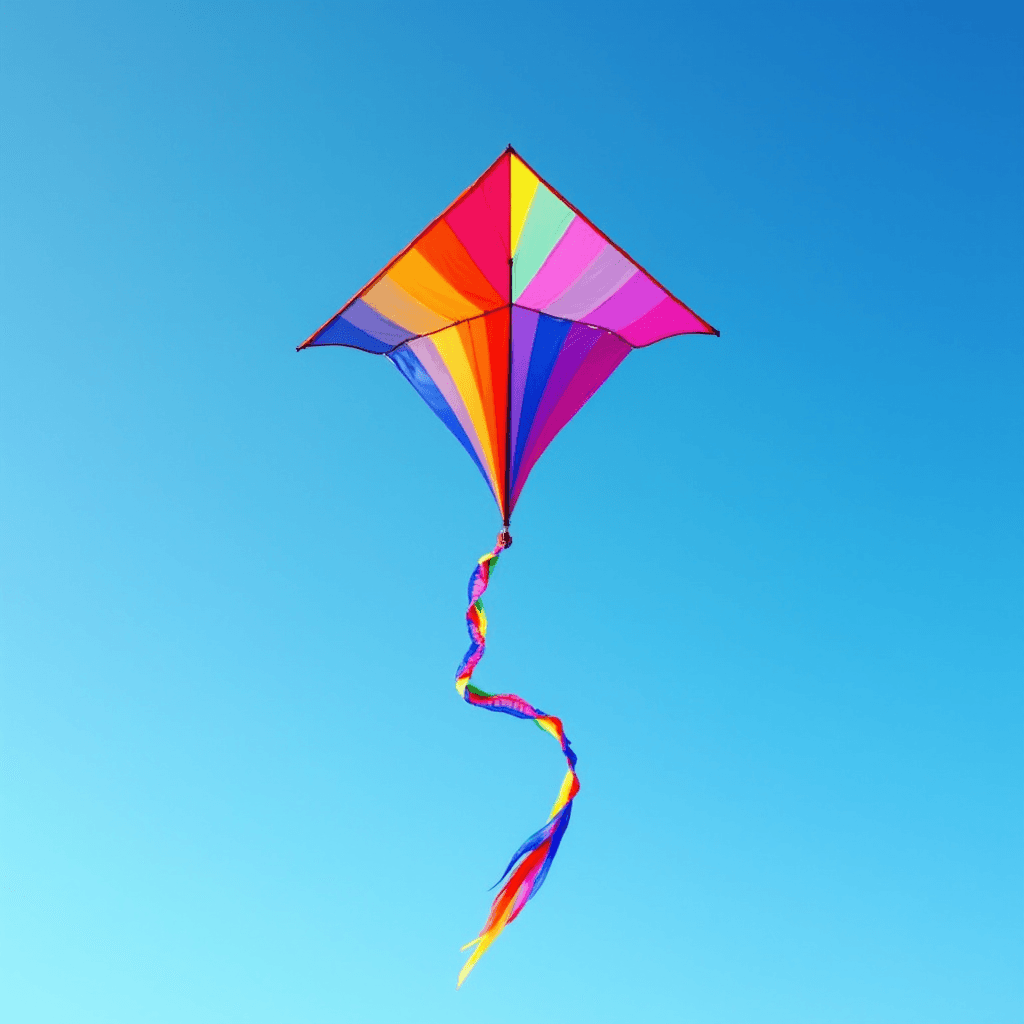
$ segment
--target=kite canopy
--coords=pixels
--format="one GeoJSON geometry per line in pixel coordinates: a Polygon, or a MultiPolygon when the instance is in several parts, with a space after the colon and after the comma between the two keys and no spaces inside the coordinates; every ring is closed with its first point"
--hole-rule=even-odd
{"type": "Polygon", "coordinates": [[[341,345],[387,355],[467,450],[489,484],[506,526],[533,465],[554,438],[631,351],[675,335],[720,333],[673,296],[542,179],[509,147],[489,169],[327,323],[298,347],[341,345]]]}

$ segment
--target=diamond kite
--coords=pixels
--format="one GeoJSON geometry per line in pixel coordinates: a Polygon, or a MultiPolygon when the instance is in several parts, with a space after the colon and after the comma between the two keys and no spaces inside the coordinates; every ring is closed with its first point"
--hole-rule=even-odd
{"type": "Polygon", "coordinates": [[[558,718],[545,714],[514,694],[488,694],[469,682],[485,648],[486,621],[481,598],[501,552],[511,546],[510,519],[531,470],[558,432],[571,420],[629,353],[674,335],[720,333],[669,292],[531,169],[510,146],[491,167],[298,349],[335,345],[387,356],[466,449],[487,482],[501,515],[502,527],[495,548],[480,559],[470,578],[467,623],[471,644],[456,674],[457,693],[472,705],[534,721],[558,741],[569,767],[548,821],[514,853],[485,924],[457,981],[460,985],[495,938],[541,887],[565,832],[579,787],[574,753],[558,718]]]}

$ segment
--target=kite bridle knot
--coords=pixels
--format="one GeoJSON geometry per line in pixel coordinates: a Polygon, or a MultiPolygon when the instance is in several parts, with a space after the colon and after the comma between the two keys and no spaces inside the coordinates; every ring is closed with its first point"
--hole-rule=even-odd
{"type": "Polygon", "coordinates": [[[505,549],[510,548],[513,542],[512,537],[507,526],[502,529],[497,538],[497,543],[500,548],[505,549]]]}

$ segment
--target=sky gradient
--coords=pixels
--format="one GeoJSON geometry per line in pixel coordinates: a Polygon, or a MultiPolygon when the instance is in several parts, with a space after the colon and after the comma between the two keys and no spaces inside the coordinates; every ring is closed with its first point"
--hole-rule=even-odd
{"type": "Polygon", "coordinates": [[[578,5],[95,4],[6,3],[0,18],[2,278],[0,860],[0,1018],[20,1024],[618,1022],[740,1024],[1023,1024],[1024,944],[1024,536],[1024,293],[1024,23],[1016,5],[860,4],[578,5]],[[465,646],[464,583],[500,525],[490,494],[467,455],[386,359],[344,349],[294,350],[493,161],[507,144],[723,336],[669,339],[631,356],[537,463],[514,514],[514,538],[487,591],[488,652],[473,681],[488,691],[512,690],[565,722],[582,779],[571,826],[543,890],[455,993],[461,945],[477,934],[506,858],[545,819],[564,769],[557,747],[533,726],[462,705],[452,680],[465,646]]]}

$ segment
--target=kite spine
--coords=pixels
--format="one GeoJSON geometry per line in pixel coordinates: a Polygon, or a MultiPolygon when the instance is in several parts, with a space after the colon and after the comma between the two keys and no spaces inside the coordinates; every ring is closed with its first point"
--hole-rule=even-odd
{"type": "Polygon", "coordinates": [[[511,434],[512,411],[513,349],[513,278],[514,258],[510,255],[508,259],[508,283],[509,291],[507,369],[506,410],[505,476],[504,480],[503,535],[508,535],[512,505],[511,492],[513,449],[511,434]]]}
{"type": "Polygon", "coordinates": [[[560,718],[545,714],[514,694],[489,694],[471,685],[470,680],[477,665],[484,654],[487,622],[481,598],[502,550],[512,544],[507,528],[502,531],[493,551],[480,558],[469,580],[469,605],[466,618],[471,643],[456,675],[456,688],[466,702],[479,707],[525,719],[531,719],[559,743],[568,765],[557,799],[544,826],[527,839],[514,854],[498,884],[504,884],[493,902],[486,922],[478,936],[462,949],[474,949],[459,974],[457,988],[461,985],[480,958],[501,932],[521,911],[525,905],[539,890],[549,870],[569,823],[573,802],[579,790],[579,782],[575,770],[577,759],[566,736],[560,718]]]}

